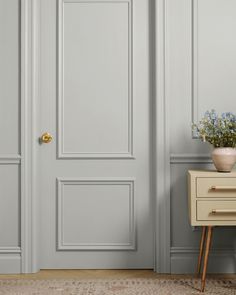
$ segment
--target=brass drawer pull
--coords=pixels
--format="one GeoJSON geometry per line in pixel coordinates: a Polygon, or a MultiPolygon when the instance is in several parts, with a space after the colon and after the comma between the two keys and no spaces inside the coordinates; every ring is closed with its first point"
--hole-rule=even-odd
{"type": "Polygon", "coordinates": [[[236,209],[212,209],[211,213],[214,214],[218,214],[216,213],[222,214],[220,213],[227,214],[236,214],[236,209]]]}
{"type": "Polygon", "coordinates": [[[211,190],[215,190],[213,191],[218,190],[236,190],[236,186],[213,186],[212,185],[211,190]]]}

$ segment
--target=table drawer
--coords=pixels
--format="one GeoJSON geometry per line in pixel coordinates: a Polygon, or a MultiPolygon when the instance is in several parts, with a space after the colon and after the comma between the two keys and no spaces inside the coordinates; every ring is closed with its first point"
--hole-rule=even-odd
{"type": "Polygon", "coordinates": [[[222,220],[227,221],[236,221],[236,200],[234,201],[228,200],[230,201],[220,200],[209,201],[205,201],[201,200],[203,201],[197,201],[197,220],[202,221],[208,221],[212,220],[218,221],[222,220]]]}
{"type": "Polygon", "coordinates": [[[236,198],[236,179],[235,177],[231,177],[223,178],[224,177],[218,178],[213,178],[203,177],[205,178],[198,177],[196,180],[196,196],[200,198],[219,197],[232,197],[236,198]]]}

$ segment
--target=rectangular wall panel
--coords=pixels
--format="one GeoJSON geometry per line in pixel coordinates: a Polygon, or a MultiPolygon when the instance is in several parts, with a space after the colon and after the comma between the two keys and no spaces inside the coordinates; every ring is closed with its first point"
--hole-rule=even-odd
{"type": "Polygon", "coordinates": [[[132,0],[121,0],[113,1],[109,0],[101,1],[59,0],[58,57],[58,152],[59,158],[131,158],[133,153],[133,141],[132,118],[133,109],[132,98],[132,0]]]}
{"type": "Polygon", "coordinates": [[[11,250],[19,252],[20,242],[20,195],[19,170],[19,166],[15,164],[2,164],[1,162],[0,167],[0,238],[0,254],[5,249],[11,252],[11,250]]]}
{"type": "Polygon", "coordinates": [[[193,87],[193,121],[198,121],[207,110],[215,109],[218,112],[234,111],[235,107],[236,89],[235,85],[236,73],[236,19],[235,15],[236,7],[236,2],[233,0],[194,0],[193,3],[193,87]]]}
{"type": "Polygon", "coordinates": [[[120,250],[135,249],[135,232],[134,209],[134,179],[112,179],[91,178],[89,179],[58,179],[58,250],[120,250]]]}
{"type": "Polygon", "coordinates": [[[21,216],[21,202],[20,198],[21,194],[20,174],[21,160],[21,90],[21,41],[21,0],[0,0],[0,132],[1,136],[0,145],[0,273],[17,273],[21,272],[21,216]]]}
{"type": "Polygon", "coordinates": [[[15,155],[19,154],[20,118],[20,0],[13,0],[9,1],[5,0],[0,0],[0,132],[1,136],[0,155],[7,155],[11,154],[15,155]]]}

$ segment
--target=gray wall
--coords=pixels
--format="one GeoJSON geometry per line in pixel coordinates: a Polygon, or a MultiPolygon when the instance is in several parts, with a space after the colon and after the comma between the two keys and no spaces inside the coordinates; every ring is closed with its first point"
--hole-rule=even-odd
{"type": "Polygon", "coordinates": [[[0,238],[0,271],[8,272],[13,270],[17,272],[20,270],[20,207],[20,151],[20,80],[20,59],[19,57],[20,53],[19,48],[20,44],[19,39],[20,26],[19,25],[20,20],[19,13],[19,0],[12,0],[10,1],[0,0],[0,132],[1,136],[0,143],[0,238]]]}
{"type": "MultiPolygon", "coordinates": [[[[191,122],[198,121],[207,109],[215,108],[218,112],[227,111],[236,112],[236,89],[235,85],[236,71],[236,44],[235,40],[236,28],[236,2],[232,0],[167,0],[166,29],[166,84],[167,98],[169,103],[171,167],[171,272],[178,273],[195,272],[200,234],[200,228],[191,228],[188,220],[187,197],[187,180],[186,175],[188,169],[198,169],[213,168],[209,156],[211,150],[210,146],[192,138],[191,129],[191,122]]],[[[236,230],[232,228],[216,228],[214,232],[213,249],[209,265],[209,271],[216,272],[234,272],[236,267],[234,252],[236,237],[236,230]]]]}
{"type": "MultiPolygon", "coordinates": [[[[186,174],[188,169],[212,167],[209,159],[210,147],[192,138],[191,129],[191,122],[200,118],[206,109],[214,108],[218,111],[235,111],[235,105],[236,89],[235,85],[236,69],[236,44],[235,40],[236,24],[236,0],[166,0],[166,94],[169,105],[171,157],[171,271],[177,273],[193,272],[195,270],[200,232],[198,228],[191,228],[188,221],[187,212],[187,189],[186,174]]],[[[0,148],[0,192],[0,272],[20,272],[21,245],[20,240],[20,195],[21,169],[20,94],[20,74],[19,43],[20,35],[19,0],[0,0],[0,127],[1,141],[0,148]]],[[[221,272],[235,272],[235,244],[236,230],[232,228],[216,228],[214,232],[213,249],[210,261],[210,271],[221,272]]]]}

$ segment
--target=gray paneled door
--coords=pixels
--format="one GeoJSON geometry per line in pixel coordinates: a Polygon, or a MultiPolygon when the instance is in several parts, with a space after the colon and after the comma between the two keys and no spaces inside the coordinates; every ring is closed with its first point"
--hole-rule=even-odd
{"type": "Polygon", "coordinates": [[[41,204],[40,225],[40,268],[153,268],[153,252],[152,199],[150,185],[150,165],[151,161],[150,144],[151,113],[149,81],[149,33],[148,0],[41,0],[40,33],[40,70],[39,85],[40,97],[37,108],[37,132],[39,136],[45,132],[49,132],[53,138],[50,143],[39,143],[37,151],[38,168],[37,187],[41,204]]]}

